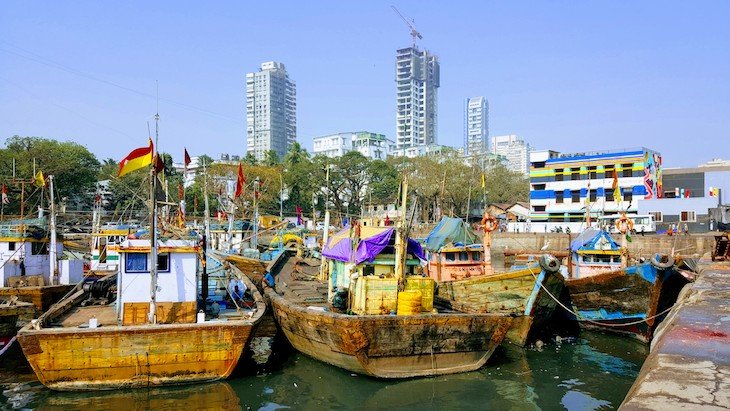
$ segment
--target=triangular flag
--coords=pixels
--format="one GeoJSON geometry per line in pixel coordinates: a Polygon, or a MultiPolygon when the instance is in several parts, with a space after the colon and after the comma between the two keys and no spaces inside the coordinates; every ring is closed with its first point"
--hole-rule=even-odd
{"type": "Polygon", "coordinates": [[[243,194],[246,180],[245,181],[245,176],[243,172],[242,164],[239,163],[237,179],[236,185],[236,189],[234,194],[234,198],[238,198],[239,197],[243,194]]]}
{"type": "Polygon", "coordinates": [[[42,172],[42,171],[39,170],[36,175],[35,178],[34,185],[38,187],[43,187],[46,185],[45,178],[42,172]]]}
{"type": "Polygon", "coordinates": [[[191,159],[188,152],[186,148],[184,148],[184,166],[186,167],[191,163],[191,159]]]}

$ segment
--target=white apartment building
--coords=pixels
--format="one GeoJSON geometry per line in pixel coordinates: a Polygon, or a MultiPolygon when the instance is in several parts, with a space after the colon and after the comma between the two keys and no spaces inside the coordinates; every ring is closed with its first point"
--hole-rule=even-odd
{"type": "Polygon", "coordinates": [[[527,177],[529,174],[529,154],[531,149],[530,145],[516,135],[505,135],[501,136],[495,136],[491,137],[491,152],[503,156],[507,159],[506,167],[510,170],[521,173],[527,177]]]}
{"type": "Polygon", "coordinates": [[[366,157],[373,159],[385,160],[394,148],[395,143],[381,134],[364,131],[358,132],[346,132],[313,138],[313,153],[317,155],[321,154],[330,157],[339,157],[350,151],[358,151],[366,157]]]}
{"type": "Polygon", "coordinates": [[[296,141],[296,85],[289,77],[283,63],[273,62],[262,62],[260,71],[246,74],[247,120],[247,152],[253,153],[257,160],[265,159],[265,153],[270,150],[276,151],[280,158],[284,157],[289,148],[296,141]]]}
{"type": "Polygon", "coordinates": [[[468,98],[465,109],[466,133],[464,146],[466,155],[481,155],[489,152],[488,146],[489,140],[488,117],[489,117],[488,102],[484,96],[468,98]]]}
{"type": "Polygon", "coordinates": [[[397,100],[396,123],[396,145],[399,150],[410,147],[437,144],[437,123],[438,115],[437,111],[438,89],[440,85],[440,67],[437,56],[431,54],[427,51],[422,51],[415,46],[397,50],[396,67],[396,82],[397,100]]]}

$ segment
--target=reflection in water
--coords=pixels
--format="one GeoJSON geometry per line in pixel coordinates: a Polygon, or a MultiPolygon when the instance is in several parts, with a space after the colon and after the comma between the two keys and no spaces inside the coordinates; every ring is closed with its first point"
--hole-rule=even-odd
{"type": "Polygon", "coordinates": [[[352,374],[299,354],[290,355],[283,364],[270,373],[244,376],[229,381],[195,386],[89,393],[53,393],[35,381],[28,382],[29,374],[11,374],[0,370],[0,408],[119,409],[121,404],[126,409],[250,409],[273,410],[288,408],[301,409],[323,408],[370,409],[374,408],[425,409],[462,408],[515,410],[564,408],[578,410],[595,410],[616,408],[620,404],[638,372],[647,352],[647,347],[631,340],[599,334],[584,333],[575,341],[546,344],[541,350],[523,349],[515,347],[500,348],[487,365],[479,371],[463,374],[397,381],[379,380],[352,374]]]}

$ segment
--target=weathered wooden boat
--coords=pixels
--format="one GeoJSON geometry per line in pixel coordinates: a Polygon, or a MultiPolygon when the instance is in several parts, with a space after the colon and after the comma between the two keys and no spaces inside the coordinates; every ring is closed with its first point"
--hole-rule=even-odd
{"type": "MultiPolygon", "coordinates": [[[[276,288],[265,288],[277,321],[290,343],[299,351],[314,358],[350,371],[380,378],[404,378],[457,373],[475,370],[483,366],[504,338],[513,320],[510,316],[497,314],[469,314],[433,308],[435,281],[421,274],[421,263],[426,261],[421,245],[407,236],[404,229],[405,211],[395,227],[350,226],[331,237],[322,251],[322,273],[317,274],[320,263],[316,258],[309,262],[283,254],[271,268],[277,279],[276,288]]],[[[401,210],[406,210],[407,178],[402,185],[401,210]]]]}
{"type": "Polygon", "coordinates": [[[619,245],[606,231],[593,228],[588,228],[571,243],[572,256],[566,285],[569,292],[574,314],[582,327],[603,330],[628,335],[649,343],[657,326],[663,320],[669,308],[673,306],[682,287],[694,278],[692,274],[678,268],[680,261],[668,256],[655,255],[647,262],[627,266],[627,254],[625,245],[619,245]]]}
{"type": "Polygon", "coordinates": [[[537,262],[531,262],[527,266],[507,272],[495,273],[491,263],[491,232],[496,226],[485,216],[483,244],[474,244],[479,238],[462,219],[444,217],[426,239],[425,243],[430,252],[428,268],[428,275],[438,282],[437,296],[456,310],[472,313],[497,313],[511,315],[515,318],[505,340],[523,346],[546,330],[564,286],[564,278],[559,274],[560,264],[558,260],[548,255],[540,256],[537,262]]]}
{"type": "Polygon", "coordinates": [[[18,338],[26,358],[42,383],[52,389],[73,391],[144,387],[220,380],[227,377],[236,366],[255,327],[266,309],[263,298],[250,281],[234,267],[227,265],[230,275],[244,282],[252,292],[256,305],[252,310],[222,309],[217,318],[203,318],[203,313],[197,311],[198,285],[196,279],[197,243],[173,239],[160,243],[157,267],[160,272],[158,281],[154,280],[150,269],[153,259],[149,240],[127,240],[118,247],[123,259],[120,274],[84,283],[67,299],[62,301],[41,317],[19,331],[18,338]]]}
{"type": "Polygon", "coordinates": [[[20,301],[14,297],[8,300],[0,300],[0,357],[2,357],[15,340],[17,331],[31,320],[39,315],[36,307],[31,303],[20,301]]]}
{"type": "MultiPolygon", "coordinates": [[[[402,378],[448,374],[475,370],[483,366],[503,339],[512,321],[510,316],[493,314],[468,314],[453,312],[426,313],[412,315],[368,314],[358,315],[329,311],[330,307],[327,297],[329,285],[316,279],[319,266],[317,262],[306,264],[298,258],[282,253],[281,262],[273,272],[276,276],[276,290],[267,287],[266,294],[272,305],[277,322],[294,348],[303,353],[316,359],[353,372],[380,378],[402,378]]],[[[376,301],[372,301],[374,307],[380,304],[376,301]]]]}

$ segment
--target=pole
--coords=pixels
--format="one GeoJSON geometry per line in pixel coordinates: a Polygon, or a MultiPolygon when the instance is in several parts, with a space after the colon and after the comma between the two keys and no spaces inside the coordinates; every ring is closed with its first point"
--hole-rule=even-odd
{"type": "Polygon", "coordinates": [[[57,250],[56,227],[56,218],[54,190],[54,176],[49,174],[48,178],[49,182],[50,200],[50,215],[49,226],[50,232],[49,251],[50,269],[51,285],[58,285],[58,265],[57,250]]]}
{"type": "Polygon", "coordinates": [[[258,210],[258,199],[257,199],[259,187],[260,182],[259,177],[256,177],[254,184],[254,206],[253,231],[252,244],[252,248],[257,249],[258,243],[258,223],[259,219],[258,210]]]}
{"type": "Polygon", "coordinates": [[[405,221],[407,213],[406,207],[408,184],[407,178],[403,178],[403,183],[401,197],[401,203],[402,217],[399,219],[396,230],[395,249],[395,263],[394,272],[399,284],[399,286],[404,278],[406,250],[407,239],[404,238],[404,232],[406,224],[405,221]]]}
{"type": "Polygon", "coordinates": [[[283,178],[281,174],[280,175],[280,222],[284,221],[283,220],[283,209],[284,193],[283,178]]]}
{"type": "MultiPolygon", "coordinates": [[[[150,170],[150,177],[151,181],[150,186],[150,280],[150,306],[149,323],[156,324],[156,298],[158,261],[157,236],[157,207],[155,195],[156,183],[156,173],[153,165],[150,170]]],[[[156,136],[155,141],[158,142],[158,130],[159,114],[155,114],[156,128],[156,136]]],[[[155,154],[153,149],[153,160],[155,154]]]]}

